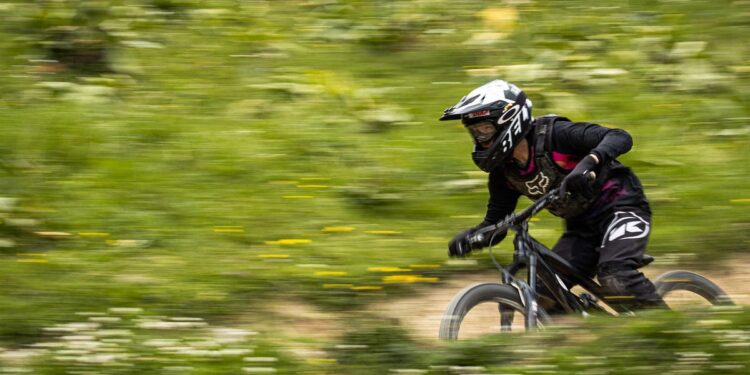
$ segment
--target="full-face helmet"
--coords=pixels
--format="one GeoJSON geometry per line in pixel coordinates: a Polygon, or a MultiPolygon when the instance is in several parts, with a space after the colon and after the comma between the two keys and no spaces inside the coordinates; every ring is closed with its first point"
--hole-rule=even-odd
{"type": "Polygon", "coordinates": [[[490,172],[498,166],[512,154],[514,146],[525,137],[531,127],[531,110],[532,104],[523,91],[513,84],[500,80],[495,80],[475,89],[465,96],[455,105],[445,110],[440,120],[461,120],[469,132],[474,142],[473,160],[478,167],[486,172],[490,172]]]}

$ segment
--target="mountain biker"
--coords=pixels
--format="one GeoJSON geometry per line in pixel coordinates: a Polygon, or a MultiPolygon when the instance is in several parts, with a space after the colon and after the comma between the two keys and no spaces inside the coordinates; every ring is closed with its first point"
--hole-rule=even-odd
{"type": "MultiPolygon", "coordinates": [[[[590,277],[596,276],[612,300],[630,309],[665,306],[652,283],[638,269],[644,265],[643,257],[648,241],[651,224],[651,212],[641,184],[633,172],[615,159],[630,150],[633,140],[626,131],[584,122],[574,122],[564,117],[551,115],[535,118],[531,116],[532,103],[516,85],[500,80],[494,80],[472,91],[453,106],[445,110],[440,120],[461,120],[474,142],[473,161],[482,170],[489,173],[489,201],[483,222],[456,235],[449,244],[449,255],[463,257],[476,249],[499,243],[506,234],[483,240],[482,244],[472,244],[469,240],[471,234],[479,228],[496,223],[515,210],[520,194],[534,200],[554,188],[559,188],[560,198],[547,207],[551,213],[565,219],[565,232],[552,250],[567,260],[583,275],[590,277]],[[588,172],[595,172],[596,178],[592,182],[588,172]]],[[[553,311],[560,306],[549,306],[553,300],[542,298],[541,303],[553,311]]],[[[540,288],[540,295],[545,297],[545,288],[540,288]]],[[[570,287],[571,281],[564,280],[570,287]]]]}

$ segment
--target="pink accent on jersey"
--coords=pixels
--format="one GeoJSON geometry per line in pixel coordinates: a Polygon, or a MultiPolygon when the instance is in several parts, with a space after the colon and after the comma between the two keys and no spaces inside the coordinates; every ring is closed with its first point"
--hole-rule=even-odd
{"type": "Polygon", "coordinates": [[[622,186],[620,182],[616,178],[612,178],[604,182],[601,191],[599,201],[608,204],[617,200],[629,193],[628,189],[622,186]]]}
{"type": "Polygon", "coordinates": [[[522,170],[519,169],[519,174],[522,176],[526,176],[530,174],[535,171],[534,156],[534,152],[533,148],[530,148],[529,155],[529,160],[528,165],[526,169],[522,170]]]}
{"type": "Polygon", "coordinates": [[[552,157],[556,164],[562,168],[568,171],[574,169],[577,164],[581,159],[575,155],[559,153],[560,152],[552,151],[552,157]]]}
{"type": "Polygon", "coordinates": [[[618,188],[620,187],[615,185],[619,185],[615,179],[608,179],[603,185],[601,190],[608,190],[615,186],[618,188]]]}

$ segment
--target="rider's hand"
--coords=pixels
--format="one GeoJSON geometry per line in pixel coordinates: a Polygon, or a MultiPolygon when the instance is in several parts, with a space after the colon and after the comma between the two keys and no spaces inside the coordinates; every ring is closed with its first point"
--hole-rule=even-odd
{"type": "Polygon", "coordinates": [[[487,237],[486,235],[481,242],[473,243],[470,241],[471,235],[479,229],[490,224],[486,222],[484,222],[476,227],[465,230],[456,235],[449,243],[449,256],[454,257],[463,257],[470,253],[471,251],[481,249],[488,246],[493,246],[501,242],[505,238],[506,233],[487,237]]]}
{"type": "Polygon", "coordinates": [[[449,246],[449,256],[454,257],[464,257],[473,250],[471,246],[470,239],[471,234],[477,229],[472,228],[463,231],[458,234],[450,241],[449,246]]]}
{"type": "Polygon", "coordinates": [[[599,162],[597,156],[593,154],[589,154],[578,162],[576,166],[563,180],[559,189],[560,197],[564,197],[568,193],[582,196],[586,198],[590,198],[594,196],[594,192],[591,179],[588,172],[592,172],[597,166],[599,162]]]}

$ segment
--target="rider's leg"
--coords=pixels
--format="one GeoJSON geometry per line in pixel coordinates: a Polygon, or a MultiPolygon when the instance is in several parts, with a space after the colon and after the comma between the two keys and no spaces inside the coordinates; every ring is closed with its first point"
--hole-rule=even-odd
{"type": "Polygon", "coordinates": [[[597,251],[598,244],[596,236],[585,233],[575,228],[573,223],[569,222],[567,224],[568,229],[551,250],[569,262],[579,273],[582,276],[590,278],[594,276],[599,255],[597,251]]]}
{"type": "MultiPolygon", "coordinates": [[[[568,230],[558,241],[552,250],[573,265],[581,275],[590,278],[594,276],[598,257],[596,239],[590,235],[586,235],[575,230],[569,222],[568,224],[568,230]]],[[[551,293],[548,288],[541,283],[538,283],[537,292],[539,296],[539,303],[549,314],[564,313],[563,307],[553,298],[551,293]]],[[[569,289],[575,285],[571,280],[563,279],[563,281],[569,289]]]]}
{"type": "Polygon", "coordinates": [[[653,285],[638,269],[641,265],[641,259],[645,252],[650,232],[650,215],[648,211],[633,207],[619,209],[611,215],[599,249],[600,254],[597,269],[597,275],[600,283],[608,295],[607,302],[625,307],[630,310],[642,308],[666,306],[653,285]]]}
{"type": "Polygon", "coordinates": [[[615,263],[599,265],[598,278],[601,284],[606,290],[608,295],[605,299],[609,303],[623,306],[631,310],[646,308],[662,308],[666,306],[661,297],[657,294],[654,286],[643,273],[634,268],[615,263]]]}

